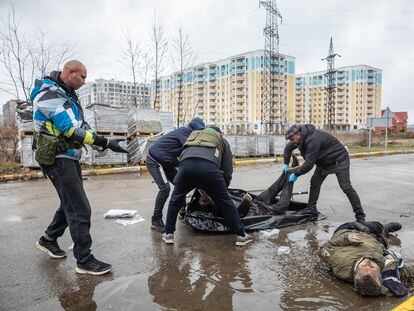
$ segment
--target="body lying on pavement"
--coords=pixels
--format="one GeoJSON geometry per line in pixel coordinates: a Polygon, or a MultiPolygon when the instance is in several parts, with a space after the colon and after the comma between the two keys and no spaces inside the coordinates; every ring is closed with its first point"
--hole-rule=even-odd
{"type": "Polygon", "coordinates": [[[363,223],[355,222],[350,222],[342,225],[336,229],[331,239],[324,244],[320,250],[320,256],[329,266],[336,277],[345,281],[353,282],[356,290],[362,295],[368,295],[372,296],[379,295],[389,292],[397,296],[405,296],[408,292],[405,282],[411,281],[414,277],[414,266],[405,264],[399,253],[391,251],[388,247],[387,236],[389,232],[398,231],[402,226],[398,223],[391,223],[384,226],[378,222],[367,222],[363,223]]]}

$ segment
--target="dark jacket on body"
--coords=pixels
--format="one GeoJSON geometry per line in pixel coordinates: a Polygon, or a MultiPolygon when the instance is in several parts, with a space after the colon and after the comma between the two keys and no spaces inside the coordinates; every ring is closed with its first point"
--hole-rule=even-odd
{"type": "Polygon", "coordinates": [[[180,155],[184,144],[191,133],[195,130],[199,130],[205,127],[204,121],[199,118],[195,118],[190,122],[188,127],[182,127],[174,130],[160,137],[154,144],[150,146],[148,152],[150,157],[159,163],[164,167],[168,167],[172,168],[177,167],[179,163],[178,158],[180,155]]]}
{"type": "Polygon", "coordinates": [[[180,163],[186,159],[191,158],[200,158],[205,159],[212,162],[216,164],[219,170],[222,170],[224,174],[224,178],[227,186],[229,186],[232,178],[233,169],[232,154],[229,144],[226,139],[222,137],[223,146],[222,150],[221,155],[218,155],[218,149],[209,147],[205,147],[191,146],[185,147],[181,154],[180,159],[180,163]]]}
{"type": "Polygon", "coordinates": [[[301,126],[301,138],[298,146],[290,142],[286,146],[284,150],[284,163],[288,165],[294,149],[298,148],[305,161],[303,165],[295,173],[296,177],[305,174],[312,169],[315,164],[324,167],[328,167],[344,161],[349,158],[348,152],[339,140],[327,132],[316,129],[313,125],[308,124],[301,126]]]}

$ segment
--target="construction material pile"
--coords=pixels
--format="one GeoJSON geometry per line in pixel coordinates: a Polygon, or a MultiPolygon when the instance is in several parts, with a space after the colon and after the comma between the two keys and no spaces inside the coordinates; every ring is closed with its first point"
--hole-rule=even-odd
{"type": "Polygon", "coordinates": [[[19,140],[17,149],[20,154],[20,158],[21,164],[25,167],[30,167],[35,168],[39,166],[35,159],[35,154],[32,148],[33,140],[33,132],[34,128],[33,119],[33,104],[30,102],[17,102],[16,111],[16,120],[18,131],[18,138],[19,140]]]}
{"type": "Polygon", "coordinates": [[[90,106],[89,106],[84,109],[84,117],[86,122],[90,125],[93,130],[97,132],[101,132],[121,134],[126,134],[128,131],[128,126],[127,122],[128,118],[128,113],[129,109],[125,108],[119,108],[95,104],[90,106]]]}
{"type": "Polygon", "coordinates": [[[148,109],[132,108],[128,114],[128,135],[129,139],[128,146],[129,156],[131,164],[137,164],[145,160],[147,155],[149,146],[158,138],[160,134],[168,132],[174,129],[173,117],[171,112],[165,112],[148,109]]]}
{"type": "Polygon", "coordinates": [[[225,135],[225,137],[229,143],[234,157],[262,157],[279,154],[283,153],[285,142],[284,136],[270,136],[266,135],[248,136],[243,136],[225,135]]]}
{"type": "MultiPolygon", "coordinates": [[[[129,109],[123,108],[106,106],[95,104],[84,108],[84,114],[85,120],[96,133],[110,139],[126,139],[128,127],[127,121],[128,119],[128,113],[129,109]]],[[[101,152],[94,149],[90,145],[86,146],[87,151],[84,157],[85,163],[89,165],[115,165],[128,163],[128,155],[123,153],[117,153],[107,150],[101,152]]],[[[127,141],[119,143],[122,147],[127,148],[127,141]]]]}
{"type": "Polygon", "coordinates": [[[17,102],[16,109],[16,121],[18,128],[19,131],[29,132],[33,132],[33,104],[30,102],[17,102]]]}

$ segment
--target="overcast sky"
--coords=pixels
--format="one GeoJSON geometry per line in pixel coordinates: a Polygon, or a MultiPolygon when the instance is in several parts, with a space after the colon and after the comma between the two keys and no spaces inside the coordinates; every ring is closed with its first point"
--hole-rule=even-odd
{"type": "MultiPolygon", "coordinates": [[[[128,27],[145,47],[150,35],[150,28],[155,11],[162,22],[169,37],[173,36],[179,22],[190,32],[193,48],[197,55],[198,62],[214,61],[251,50],[264,48],[263,29],[266,13],[256,0],[154,0],[150,1],[138,0],[71,0],[64,1],[28,0],[17,0],[18,14],[26,36],[31,37],[37,28],[47,33],[48,41],[52,44],[77,43],[72,56],[84,62],[88,69],[88,80],[102,77],[124,80],[131,80],[127,68],[122,65],[120,56],[124,45],[122,30],[128,27]]],[[[336,61],[336,67],[363,64],[383,69],[383,89],[382,107],[390,106],[393,111],[409,111],[409,123],[414,123],[414,10],[412,0],[278,0],[278,6],[284,21],[279,27],[280,39],[280,52],[296,57],[296,73],[326,70],[326,63],[320,60],[328,54],[329,38],[333,36],[335,52],[343,56],[336,61]]],[[[0,14],[4,16],[7,0],[0,0],[0,14]]],[[[6,93],[0,93],[0,103],[2,104],[10,98],[6,93]]],[[[170,57],[168,57],[164,74],[171,73],[170,57]]],[[[4,69],[0,67],[0,79],[4,80],[4,69]]]]}

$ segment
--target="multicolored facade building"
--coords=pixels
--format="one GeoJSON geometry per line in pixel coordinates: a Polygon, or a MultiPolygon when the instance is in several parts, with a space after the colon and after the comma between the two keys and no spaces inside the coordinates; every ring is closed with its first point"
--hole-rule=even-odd
{"type": "MultiPolygon", "coordinates": [[[[237,55],[215,62],[198,65],[186,70],[183,75],[182,102],[180,117],[181,123],[186,123],[196,116],[203,118],[207,124],[215,124],[227,133],[261,133],[261,107],[264,100],[263,93],[265,80],[264,59],[264,50],[258,50],[237,55]]],[[[295,59],[290,56],[280,54],[280,60],[273,65],[276,75],[280,81],[276,82],[275,91],[276,97],[280,95],[280,113],[283,124],[293,118],[295,59]]],[[[172,111],[176,121],[178,111],[177,106],[179,94],[180,74],[175,73],[169,76],[160,79],[159,92],[155,108],[161,110],[172,111]]],[[[152,81],[152,97],[155,93],[155,83],[152,81]]],[[[155,100],[152,98],[151,103],[155,100]]]]}
{"type": "MultiPolygon", "coordinates": [[[[261,107],[266,102],[264,89],[265,83],[264,50],[258,50],[229,57],[220,61],[202,64],[190,68],[183,73],[180,125],[187,123],[194,117],[202,117],[207,124],[214,124],[220,127],[224,132],[233,134],[262,133],[261,118],[261,107]]],[[[322,129],[326,127],[327,122],[326,77],[324,71],[295,75],[295,57],[281,54],[280,59],[274,67],[278,80],[275,84],[275,103],[280,97],[280,122],[284,124],[284,128],[294,123],[311,123],[322,129]]],[[[367,127],[367,118],[379,117],[381,113],[381,98],[382,70],[364,65],[337,68],[336,76],[335,129],[343,131],[356,130],[367,127]]],[[[181,76],[178,72],[169,76],[161,77],[159,85],[159,95],[155,102],[155,108],[160,110],[173,112],[174,119],[178,120],[179,85],[181,76]]],[[[154,101],[155,85],[153,80],[151,87],[151,106],[154,101]]]]}
{"type": "MultiPolygon", "coordinates": [[[[367,127],[367,119],[380,117],[381,113],[381,98],[382,70],[365,65],[359,65],[336,68],[336,81],[334,126],[336,130],[345,131],[356,130],[367,127]]],[[[325,89],[327,82],[325,71],[321,71],[296,75],[295,82],[295,123],[309,123],[313,124],[319,128],[324,128],[327,124],[327,95],[325,89]]]]}

